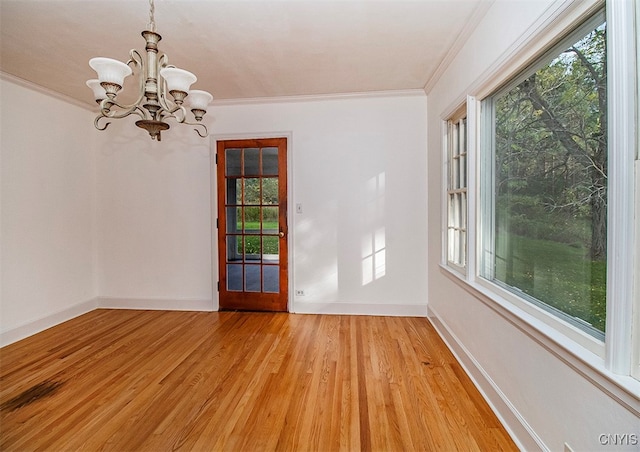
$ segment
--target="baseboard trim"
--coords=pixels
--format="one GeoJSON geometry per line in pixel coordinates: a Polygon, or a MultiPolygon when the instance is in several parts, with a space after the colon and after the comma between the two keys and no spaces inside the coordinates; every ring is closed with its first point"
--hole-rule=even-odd
{"type": "MultiPolygon", "coordinates": [[[[177,311],[202,311],[206,312],[217,311],[214,300],[208,299],[168,299],[138,298],[104,297],[96,297],[63,310],[4,332],[0,333],[0,348],[33,335],[71,319],[100,308],[107,309],[170,310],[177,311]]],[[[358,315],[385,316],[427,317],[427,305],[407,304],[377,304],[355,303],[303,303],[299,302],[294,304],[295,308],[290,309],[291,313],[311,314],[358,315]]]]}
{"type": "Polygon", "coordinates": [[[301,314],[321,314],[346,315],[392,316],[415,317],[427,317],[427,306],[423,304],[398,304],[346,303],[294,302],[290,308],[290,312],[301,314]]]}
{"type": "Polygon", "coordinates": [[[93,298],[84,302],[79,303],[63,310],[54,313],[1,333],[0,334],[0,347],[3,347],[43,331],[47,329],[96,309],[97,305],[97,299],[93,298]]]}
{"type": "Polygon", "coordinates": [[[508,432],[520,450],[541,450],[545,451],[549,449],[524,418],[483,368],[437,313],[430,307],[428,307],[428,318],[434,327],[463,368],[508,432]]]}
{"type": "Polygon", "coordinates": [[[97,297],[97,307],[107,309],[128,309],[151,310],[188,311],[207,311],[205,312],[215,311],[214,306],[214,301],[210,299],[160,299],[148,298],[150,299],[134,298],[104,297],[97,297]]]}

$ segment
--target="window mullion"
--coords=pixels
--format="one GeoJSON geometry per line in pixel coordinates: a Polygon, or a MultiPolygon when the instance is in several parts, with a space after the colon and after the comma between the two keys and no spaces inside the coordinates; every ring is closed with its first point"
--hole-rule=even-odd
{"type": "MultiPolygon", "coordinates": [[[[476,137],[475,141],[480,147],[479,158],[473,157],[476,163],[473,177],[477,179],[477,190],[479,194],[476,224],[478,225],[478,231],[476,235],[479,240],[477,247],[479,254],[476,258],[478,268],[476,274],[490,281],[494,278],[495,256],[495,239],[494,235],[495,225],[494,213],[495,209],[495,204],[493,196],[495,192],[495,173],[494,168],[495,150],[495,137],[494,132],[481,134],[475,133],[476,137]]],[[[481,103],[476,109],[477,121],[483,131],[495,131],[495,109],[493,99],[489,98],[481,103]]]]}
{"type": "Polygon", "coordinates": [[[477,223],[477,196],[478,191],[477,178],[478,170],[477,166],[480,146],[478,141],[480,136],[479,132],[480,120],[480,103],[474,96],[467,96],[467,139],[466,146],[467,178],[467,229],[466,233],[467,249],[467,273],[469,280],[474,281],[477,275],[477,251],[476,247],[477,231],[481,230],[477,223]]]}
{"type": "Polygon", "coordinates": [[[443,265],[449,264],[450,256],[450,245],[451,235],[449,227],[450,221],[450,211],[451,197],[449,192],[451,183],[450,144],[449,132],[451,127],[448,121],[442,121],[442,125],[441,130],[443,146],[443,160],[444,164],[442,168],[442,182],[441,186],[444,194],[441,210],[442,226],[441,228],[442,232],[441,243],[443,243],[441,260],[443,265]]]}

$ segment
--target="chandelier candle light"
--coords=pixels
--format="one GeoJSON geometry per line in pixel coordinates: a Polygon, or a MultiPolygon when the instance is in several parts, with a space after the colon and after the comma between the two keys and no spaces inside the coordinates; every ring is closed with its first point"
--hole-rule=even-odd
{"type": "Polygon", "coordinates": [[[96,102],[100,105],[100,112],[93,123],[98,130],[105,130],[111,122],[106,122],[102,127],[99,123],[102,118],[120,119],[135,114],[143,118],[134,123],[139,127],[147,130],[152,139],[161,141],[161,132],[170,128],[164,119],[173,118],[179,123],[195,126],[194,130],[203,138],[207,136],[207,128],[201,121],[213,97],[209,92],[197,90],[190,90],[190,86],[198,80],[195,75],[185,70],[169,65],[167,56],[158,50],[158,43],[162,38],[156,31],[154,16],[154,0],[150,0],[150,18],[149,29],[141,32],[146,41],[146,59],[136,49],[130,50],[130,59],[126,64],[114,59],[98,57],[90,59],[89,64],[98,74],[98,79],[87,80],[87,84],[93,91],[96,102]],[[132,105],[121,105],[115,98],[123,86],[124,79],[135,71],[140,79],[138,99],[132,105]],[[187,122],[187,111],[183,103],[188,95],[188,104],[196,122],[187,122]]]}

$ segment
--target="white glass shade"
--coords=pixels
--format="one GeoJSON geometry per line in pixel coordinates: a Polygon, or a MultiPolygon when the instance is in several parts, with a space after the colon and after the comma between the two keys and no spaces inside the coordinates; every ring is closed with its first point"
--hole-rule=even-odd
{"type": "Polygon", "coordinates": [[[97,72],[99,81],[102,82],[112,83],[122,87],[124,82],[124,78],[132,74],[132,69],[126,64],[114,59],[98,57],[97,58],[93,58],[89,61],[89,65],[97,72]]]}
{"type": "Polygon", "coordinates": [[[191,109],[197,109],[206,111],[213,98],[211,94],[205,91],[197,90],[191,90],[188,97],[189,103],[191,109]]]}
{"type": "Polygon", "coordinates": [[[106,98],[107,97],[105,89],[100,85],[100,81],[97,79],[91,79],[86,82],[87,86],[92,89],[95,101],[100,101],[106,98]]]}
{"type": "Polygon", "coordinates": [[[177,68],[164,68],[160,70],[160,75],[166,80],[169,93],[170,91],[181,91],[187,93],[189,93],[190,86],[197,80],[196,76],[188,71],[177,68]]]}

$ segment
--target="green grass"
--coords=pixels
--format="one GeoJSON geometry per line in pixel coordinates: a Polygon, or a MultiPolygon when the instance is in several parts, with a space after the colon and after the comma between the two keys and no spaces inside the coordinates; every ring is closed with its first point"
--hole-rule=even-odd
{"type": "MultiPolygon", "coordinates": [[[[261,231],[261,225],[260,221],[248,221],[244,223],[244,231],[252,231],[257,235],[245,235],[244,240],[245,254],[251,254],[256,255],[260,254],[279,254],[279,239],[276,235],[270,236],[262,236],[262,253],[260,249],[261,243],[259,232],[261,231]]],[[[279,222],[277,221],[262,221],[262,232],[277,233],[279,222]]],[[[242,254],[243,241],[238,238],[237,243],[237,250],[238,254],[242,254]]],[[[236,223],[237,232],[242,232],[243,222],[236,223]]]]}
{"type": "MultiPolygon", "coordinates": [[[[245,230],[260,230],[260,221],[246,221],[245,224],[245,230]]],[[[278,228],[278,221],[263,221],[262,224],[264,230],[274,230],[278,228]]],[[[242,230],[242,223],[239,222],[237,225],[238,231],[242,230]]]]}
{"type": "Polygon", "coordinates": [[[591,261],[587,249],[553,241],[529,238],[510,234],[507,241],[503,235],[497,238],[496,278],[572,316],[577,317],[589,323],[598,330],[605,332],[606,306],[606,261],[591,261]]]}

